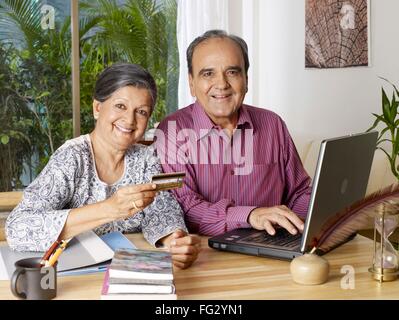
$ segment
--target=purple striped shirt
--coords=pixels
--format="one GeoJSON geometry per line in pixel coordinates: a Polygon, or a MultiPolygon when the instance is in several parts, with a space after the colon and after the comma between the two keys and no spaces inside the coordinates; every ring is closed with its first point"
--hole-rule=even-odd
{"type": "Polygon", "coordinates": [[[306,217],[311,192],[309,176],[305,171],[285,124],[279,116],[270,111],[246,105],[240,107],[237,128],[231,139],[222,130],[212,122],[198,102],[167,116],[158,127],[164,133],[164,138],[160,138],[157,133],[156,148],[165,172],[186,171],[185,186],[173,191],[185,214],[185,219],[190,232],[208,235],[216,235],[233,229],[251,227],[247,220],[250,213],[255,207],[270,207],[283,204],[302,217],[306,217]],[[247,164],[241,159],[246,159],[251,170],[237,175],[237,168],[242,168],[247,164]]]}

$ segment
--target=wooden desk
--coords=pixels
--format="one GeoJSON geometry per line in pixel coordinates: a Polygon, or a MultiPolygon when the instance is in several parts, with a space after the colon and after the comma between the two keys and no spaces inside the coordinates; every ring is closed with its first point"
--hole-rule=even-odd
{"type": "Polygon", "coordinates": [[[4,231],[5,223],[6,219],[9,212],[13,210],[16,205],[21,201],[23,192],[0,192],[0,241],[6,240],[5,239],[5,229],[4,231]]]}
{"type": "Polygon", "coordinates": [[[21,201],[23,192],[20,192],[16,191],[14,192],[0,192],[0,212],[3,211],[12,211],[17,204],[21,201]]]}
{"type": "MultiPolygon", "coordinates": [[[[289,270],[289,262],[237,254],[221,252],[208,248],[207,243],[207,238],[203,238],[203,248],[199,258],[191,268],[184,270],[175,270],[175,282],[179,299],[304,299],[399,299],[399,280],[380,284],[372,279],[368,271],[372,257],[372,241],[362,236],[358,237],[324,256],[329,260],[331,267],[329,281],[323,285],[313,286],[302,286],[294,283],[291,278],[289,270]],[[355,289],[341,289],[340,282],[344,275],[339,272],[344,265],[352,265],[355,270],[355,289]]],[[[99,299],[104,273],[88,275],[58,278],[58,294],[57,299],[99,299]]],[[[9,281],[0,281],[0,299],[13,299],[9,286],[9,281]]],[[[141,235],[127,235],[139,248],[150,248],[141,235]]]]}

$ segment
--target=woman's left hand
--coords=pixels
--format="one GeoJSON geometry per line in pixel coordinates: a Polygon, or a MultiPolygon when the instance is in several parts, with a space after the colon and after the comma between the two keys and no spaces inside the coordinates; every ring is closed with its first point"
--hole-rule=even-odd
{"type": "Polygon", "coordinates": [[[168,247],[170,252],[172,255],[173,266],[183,269],[188,268],[196,260],[201,249],[201,242],[200,238],[196,235],[189,235],[184,231],[179,229],[164,239],[164,244],[168,247]]]}

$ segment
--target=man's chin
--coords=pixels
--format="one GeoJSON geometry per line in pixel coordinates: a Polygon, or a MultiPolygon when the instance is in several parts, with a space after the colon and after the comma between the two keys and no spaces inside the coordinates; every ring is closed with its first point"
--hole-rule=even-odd
{"type": "Polygon", "coordinates": [[[219,109],[219,110],[215,108],[213,111],[213,115],[218,118],[230,118],[232,117],[237,113],[238,109],[236,109],[229,107],[231,108],[219,109]]]}

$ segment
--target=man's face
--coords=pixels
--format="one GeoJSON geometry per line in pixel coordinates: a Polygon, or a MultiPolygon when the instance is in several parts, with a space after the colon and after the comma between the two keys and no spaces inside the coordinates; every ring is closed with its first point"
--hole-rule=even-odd
{"type": "Polygon", "coordinates": [[[192,74],[189,75],[189,79],[191,95],[196,98],[203,107],[210,118],[217,124],[230,123],[234,121],[237,117],[238,110],[242,104],[247,90],[247,78],[244,60],[240,47],[233,41],[227,38],[213,38],[200,43],[194,50],[192,61],[192,74]]]}

